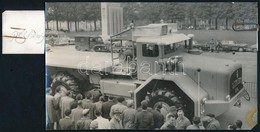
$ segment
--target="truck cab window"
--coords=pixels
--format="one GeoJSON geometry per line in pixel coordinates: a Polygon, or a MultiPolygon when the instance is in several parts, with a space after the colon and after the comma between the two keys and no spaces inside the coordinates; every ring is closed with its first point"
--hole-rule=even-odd
{"type": "Polygon", "coordinates": [[[143,56],[146,57],[156,57],[160,54],[159,53],[158,45],[152,44],[143,44],[142,46],[143,56]]]}
{"type": "Polygon", "coordinates": [[[164,53],[165,55],[171,53],[175,52],[175,44],[170,44],[168,45],[164,45],[164,53]]]}

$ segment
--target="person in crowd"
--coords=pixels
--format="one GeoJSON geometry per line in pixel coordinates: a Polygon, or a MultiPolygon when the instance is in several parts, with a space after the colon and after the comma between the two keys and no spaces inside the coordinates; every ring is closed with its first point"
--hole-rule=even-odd
{"type": "Polygon", "coordinates": [[[220,125],[219,121],[215,119],[215,115],[210,113],[208,114],[202,118],[203,125],[206,130],[220,130],[220,125]]]}
{"type": "Polygon", "coordinates": [[[74,130],[75,128],[74,122],[73,121],[70,116],[71,112],[70,108],[69,110],[68,108],[65,112],[65,117],[61,119],[60,119],[59,123],[60,121],[60,126],[61,130],[74,130]]]}
{"type": "Polygon", "coordinates": [[[214,51],[215,43],[214,39],[212,38],[209,43],[211,53],[212,52],[214,51]]]}
{"type": "Polygon", "coordinates": [[[152,111],[154,122],[154,128],[156,129],[160,129],[161,127],[164,123],[164,117],[162,113],[160,111],[162,107],[162,104],[160,104],[153,110],[152,111]]]}
{"type": "Polygon", "coordinates": [[[123,129],[121,119],[121,112],[119,111],[114,111],[113,115],[114,115],[110,121],[110,128],[113,129],[123,129]]]}
{"type": "Polygon", "coordinates": [[[90,129],[93,130],[98,129],[98,122],[96,121],[92,121],[90,125],[90,129]]]}
{"type": "Polygon", "coordinates": [[[90,123],[93,121],[88,117],[89,111],[89,109],[84,109],[82,112],[83,117],[76,122],[76,129],[79,130],[90,129],[90,123]]]}
{"type": "Polygon", "coordinates": [[[104,118],[101,116],[101,112],[99,111],[96,112],[96,116],[97,118],[93,121],[97,121],[98,125],[98,129],[110,129],[110,124],[109,120],[104,118]]]}
{"type": "Polygon", "coordinates": [[[99,99],[99,101],[95,103],[96,107],[96,111],[102,111],[102,105],[105,101],[105,100],[104,96],[100,96],[99,99]]]}
{"type": "MultiPolygon", "coordinates": [[[[153,109],[152,108],[148,106],[149,102],[150,101],[146,98],[142,101],[141,100],[141,104],[146,103],[148,107],[147,106],[147,111],[152,112],[153,109]]],[[[141,107],[137,109],[138,112],[142,111],[142,108],[141,107]]],[[[149,96],[145,96],[147,97],[149,96]]]]}
{"type": "Polygon", "coordinates": [[[75,121],[75,127],[76,129],[76,124],[78,120],[82,117],[82,111],[84,110],[82,106],[82,101],[80,100],[79,99],[77,108],[73,109],[72,108],[71,116],[74,123],[75,121]]]}
{"type": "Polygon", "coordinates": [[[127,109],[123,111],[122,118],[122,125],[124,129],[135,129],[134,123],[135,121],[135,116],[137,112],[134,108],[134,101],[132,100],[127,102],[127,107],[128,107],[127,109]]]}
{"type": "Polygon", "coordinates": [[[115,99],[111,96],[109,96],[108,99],[108,101],[103,103],[101,108],[102,116],[105,118],[110,120],[111,119],[110,114],[111,107],[116,103],[113,101],[115,99]]]}
{"type": "Polygon", "coordinates": [[[165,121],[168,121],[169,119],[170,114],[171,115],[175,117],[175,121],[173,123],[174,126],[176,126],[177,110],[178,109],[174,106],[172,106],[169,108],[169,112],[170,113],[166,114],[165,121]]]}
{"type": "Polygon", "coordinates": [[[237,130],[241,130],[243,124],[241,120],[237,120],[235,124],[236,124],[237,128],[237,130]]]}
{"type": "Polygon", "coordinates": [[[71,92],[67,91],[65,96],[60,98],[62,99],[59,101],[61,101],[60,105],[61,111],[61,118],[64,118],[65,116],[65,112],[66,110],[71,108],[71,105],[74,100],[71,96],[70,98],[71,95],[71,92]]]}
{"type": "Polygon", "coordinates": [[[47,112],[48,120],[47,129],[51,129],[52,130],[54,129],[55,115],[56,114],[55,111],[54,97],[52,95],[52,90],[51,88],[47,88],[46,94],[47,106],[47,112]]]}
{"type": "Polygon", "coordinates": [[[186,116],[185,118],[184,111],[181,109],[179,109],[177,113],[178,116],[176,120],[176,128],[179,130],[185,130],[190,124],[191,126],[191,124],[188,118],[186,116]]]}
{"type": "Polygon", "coordinates": [[[176,120],[174,115],[169,115],[168,118],[167,122],[166,120],[165,122],[160,128],[160,129],[165,130],[176,130],[176,128],[174,124],[175,124],[175,120],[176,120]]]}
{"type": "Polygon", "coordinates": [[[126,100],[125,99],[124,97],[118,97],[117,99],[118,103],[112,106],[110,112],[110,117],[112,118],[113,117],[115,112],[120,112],[122,114],[125,109],[127,109],[127,107],[122,103],[126,100]]]}
{"type": "Polygon", "coordinates": [[[221,47],[222,47],[222,43],[218,40],[217,41],[216,49],[217,53],[219,52],[221,47]]]}
{"type": "Polygon", "coordinates": [[[190,130],[200,130],[201,129],[200,122],[201,124],[201,120],[200,117],[195,116],[194,118],[193,116],[192,125],[190,125],[185,129],[190,130]]]}
{"type": "Polygon", "coordinates": [[[237,130],[237,126],[235,124],[229,123],[228,126],[228,130],[237,130]]]}
{"type": "Polygon", "coordinates": [[[61,118],[61,114],[60,101],[62,96],[61,91],[61,87],[57,87],[55,91],[56,91],[54,96],[55,108],[55,115],[56,129],[60,129],[59,122],[59,121],[61,118]]]}
{"type": "Polygon", "coordinates": [[[141,102],[142,111],[137,112],[136,116],[135,117],[135,127],[138,129],[153,129],[154,127],[154,123],[153,114],[151,112],[147,111],[147,103],[143,102],[142,104],[141,102]]]}
{"type": "Polygon", "coordinates": [[[93,100],[92,102],[93,96],[89,93],[87,93],[85,99],[82,100],[82,104],[84,109],[89,109],[89,115],[92,120],[94,120],[96,118],[95,115],[96,110],[96,106],[93,102],[93,100]]]}
{"type": "Polygon", "coordinates": [[[71,108],[72,109],[74,109],[78,107],[78,101],[83,99],[83,98],[82,94],[77,94],[75,101],[72,103],[71,108]]]}

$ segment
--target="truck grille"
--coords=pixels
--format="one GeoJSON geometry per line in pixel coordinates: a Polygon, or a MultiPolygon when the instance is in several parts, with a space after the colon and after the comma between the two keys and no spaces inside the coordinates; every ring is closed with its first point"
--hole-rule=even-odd
{"type": "Polygon", "coordinates": [[[238,69],[232,73],[231,77],[230,78],[230,96],[231,98],[237,94],[243,87],[242,80],[242,68],[240,68],[238,69]]]}

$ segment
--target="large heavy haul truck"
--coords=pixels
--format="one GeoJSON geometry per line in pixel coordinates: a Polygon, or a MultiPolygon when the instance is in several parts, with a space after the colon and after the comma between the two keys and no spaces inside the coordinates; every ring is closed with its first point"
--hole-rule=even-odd
{"type": "Polygon", "coordinates": [[[175,106],[184,110],[186,116],[190,119],[194,116],[202,116],[208,113],[212,113],[218,116],[226,112],[232,107],[240,102],[240,98],[244,97],[248,100],[250,99],[243,85],[242,78],[242,65],[235,61],[192,54],[192,46],[193,36],[179,33],[173,30],[172,24],[151,24],[146,26],[134,27],[127,31],[132,32],[132,37],[125,37],[122,32],[110,37],[111,44],[116,41],[121,43],[125,41],[129,44],[125,45],[120,45],[116,47],[111,46],[111,53],[93,52],[81,52],[70,54],[69,51],[63,52],[57,49],[47,54],[47,70],[49,86],[54,90],[59,86],[64,90],[69,90],[76,94],[81,93],[83,94],[87,92],[94,93],[99,93],[104,96],[122,96],[128,99],[134,100],[136,109],[140,106],[141,101],[145,99],[149,101],[149,106],[153,108],[162,103],[163,108],[161,113],[166,114],[170,106],[175,106]],[[120,50],[120,52],[113,52],[113,50],[120,50]]]}

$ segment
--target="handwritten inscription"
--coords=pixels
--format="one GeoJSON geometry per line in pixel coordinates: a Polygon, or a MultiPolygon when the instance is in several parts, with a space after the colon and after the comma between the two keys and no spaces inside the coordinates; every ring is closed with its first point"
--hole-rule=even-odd
{"type": "Polygon", "coordinates": [[[2,37],[9,38],[10,41],[15,41],[17,43],[21,44],[25,43],[29,39],[34,39],[35,43],[37,44],[41,44],[43,42],[44,38],[44,33],[38,33],[34,30],[32,29],[28,29],[16,27],[11,27],[9,28],[13,30],[10,35],[5,35],[2,37]]]}

